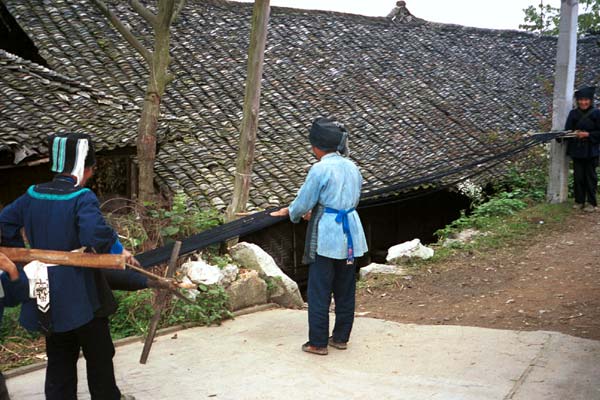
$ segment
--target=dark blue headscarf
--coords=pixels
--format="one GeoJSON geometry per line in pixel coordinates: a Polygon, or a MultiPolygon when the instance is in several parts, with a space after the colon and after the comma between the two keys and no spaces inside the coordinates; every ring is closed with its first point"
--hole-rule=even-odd
{"type": "Polygon", "coordinates": [[[309,135],[310,144],[324,151],[336,151],[345,156],[348,156],[349,152],[348,145],[348,132],[344,126],[339,122],[332,119],[322,117],[318,117],[313,121],[309,135]]]}

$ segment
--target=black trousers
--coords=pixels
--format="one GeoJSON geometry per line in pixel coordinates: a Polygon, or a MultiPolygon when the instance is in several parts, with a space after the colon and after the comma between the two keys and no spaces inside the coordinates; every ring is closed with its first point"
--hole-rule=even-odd
{"type": "Polygon", "coordinates": [[[307,292],[308,298],[309,340],[311,345],[319,347],[326,347],[328,343],[329,331],[329,309],[333,292],[335,304],[335,323],[332,335],[334,340],[338,342],[348,342],[353,325],[355,306],[355,265],[348,266],[345,259],[333,259],[317,255],[314,263],[310,264],[309,271],[308,288],[307,292]]]}
{"type": "Polygon", "coordinates": [[[108,318],[95,318],[87,324],[69,332],[53,333],[46,337],[46,350],[48,358],[46,373],[45,392],[47,400],[77,400],[77,364],[80,348],[86,360],[88,387],[92,400],[119,400],[121,395],[115,380],[112,359],[115,353],[109,329],[108,318]]]}
{"type": "Polygon", "coordinates": [[[599,157],[594,157],[590,158],[573,158],[574,180],[574,195],[576,203],[581,204],[588,203],[593,206],[597,206],[596,195],[598,180],[596,171],[599,161],[599,157]]]}
{"type": "Polygon", "coordinates": [[[10,400],[10,397],[6,386],[6,382],[4,377],[2,373],[0,371],[0,400],[10,400]]]}

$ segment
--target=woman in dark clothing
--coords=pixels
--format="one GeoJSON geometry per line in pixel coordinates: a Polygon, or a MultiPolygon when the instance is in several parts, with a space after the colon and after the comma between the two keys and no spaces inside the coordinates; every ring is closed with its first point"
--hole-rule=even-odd
{"type": "Polygon", "coordinates": [[[575,92],[577,107],[570,112],[567,119],[565,129],[575,131],[576,137],[568,141],[567,154],[573,159],[575,208],[590,212],[597,211],[596,193],[598,180],[596,170],[600,153],[600,110],[593,107],[595,87],[586,87],[575,92]]]}

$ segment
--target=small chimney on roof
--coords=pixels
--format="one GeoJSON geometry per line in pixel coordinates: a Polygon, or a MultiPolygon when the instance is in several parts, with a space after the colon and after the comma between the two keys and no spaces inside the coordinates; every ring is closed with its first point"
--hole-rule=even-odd
{"type": "Polygon", "coordinates": [[[402,23],[408,23],[413,21],[417,19],[410,13],[411,12],[407,9],[405,1],[397,1],[396,6],[387,16],[387,18],[395,22],[402,23]]]}

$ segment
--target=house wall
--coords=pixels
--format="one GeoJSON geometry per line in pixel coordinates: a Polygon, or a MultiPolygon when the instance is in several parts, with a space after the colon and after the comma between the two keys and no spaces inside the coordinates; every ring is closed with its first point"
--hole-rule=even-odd
{"type": "MultiPolygon", "coordinates": [[[[434,232],[438,229],[442,228],[460,216],[460,211],[469,207],[470,203],[468,198],[456,193],[447,191],[441,191],[429,194],[415,192],[411,195],[418,196],[411,199],[406,199],[395,203],[365,207],[358,209],[369,244],[370,251],[367,255],[358,259],[358,267],[364,266],[371,262],[384,263],[388,248],[393,245],[417,238],[421,239],[422,243],[430,243],[436,240],[434,232]]],[[[289,222],[285,222],[256,233],[240,238],[240,240],[255,243],[271,254],[282,269],[302,287],[306,286],[308,278],[308,266],[302,264],[302,258],[306,227],[306,223],[293,224],[289,222]]]]}

